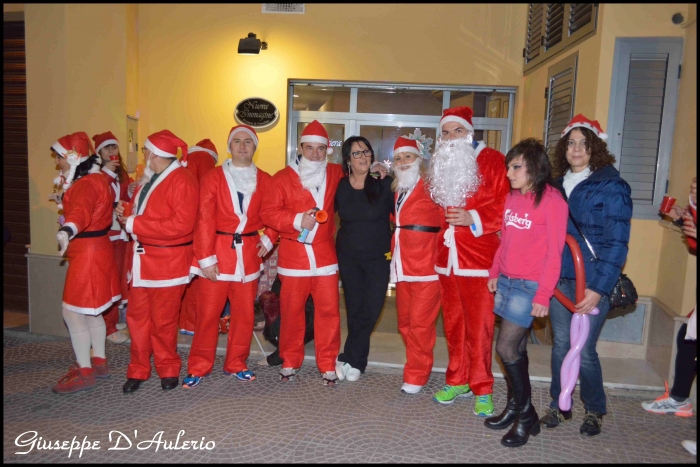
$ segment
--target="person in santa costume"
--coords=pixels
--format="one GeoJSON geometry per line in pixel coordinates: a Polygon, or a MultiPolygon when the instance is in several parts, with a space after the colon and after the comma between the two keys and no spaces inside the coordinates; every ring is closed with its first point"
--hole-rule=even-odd
{"type": "MultiPolygon", "coordinates": [[[[215,168],[218,158],[218,153],[215,146],[211,140],[207,139],[203,139],[194,146],[188,149],[186,159],[181,161],[181,165],[191,171],[199,184],[206,173],[215,168]]],[[[186,287],[180,311],[179,322],[180,334],[187,335],[194,335],[195,319],[197,312],[198,294],[199,282],[198,277],[193,277],[191,282],[186,287]]]]}
{"type": "MultiPolygon", "coordinates": [[[[335,226],[333,222],[317,223],[314,216],[317,209],[330,213],[335,213],[334,200],[338,184],[344,175],[340,164],[327,163],[326,155],[332,153],[327,132],[319,121],[313,120],[303,131],[300,138],[300,147],[302,154],[294,158],[289,165],[273,176],[272,185],[263,195],[263,204],[260,214],[264,224],[279,232],[280,240],[278,264],[278,272],[281,276],[280,310],[281,322],[279,345],[280,355],[283,361],[280,377],[283,382],[293,380],[304,359],[304,336],[306,327],[304,310],[307,299],[311,293],[315,307],[314,316],[316,363],[322,375],[324,386],[335,386],[338,381],[335,365],[340,345],[340,333],[338,267],[333,235],[335,226]],[[298,238],[304,230],[309,231],[305,239],[298,238]]],[[[388,171],[380,163],[382,178],[388,171]]]]}
{"type": "Polygon", "coordinates": [[[57,163],[62,170],[60,177],[65,192],[62,201],[65,220],[57,234],[61,257],[67,250],[68,268],[64,288],[62,306],[64,319],[68,328],[77,361],[53,388],[53,392],[61,394],[70,393],[91,388],[96,384],[96,378],[110,377],[105,352],[106,327],[102,314],[120,299],[120,289],[113,249],[108,236],[112,224],[113,196],[107,179],[100,173],[99,159],[93,152],[89,139],[83,131],[60,138],[52,147],[57,163]]]}
{"type": "Polygon", "coordinates": [[[483,141],[473,141],[472,108],[463,106],[445,110],[440,121],[441,141],[432,157],[429,176],[430,193],[433,199],[444,208],[434,264],[442,287],[442,301],[445,335],[448,343],[449,363],[446,373],[446,386],[434,395],[434,400],[442,404],[451,404],[458,396],[467,397],[477,395],[473,412],[479,416],[491,416],[494,410],[492,400],[493,376],[491,370],[493,337],[495,317],[493,313],[494,298],[487,288],[488,272],[499,244],[498,232],[501,227],[505,198],[510,189],[505,170],[505,156],[497,150],[486,147],[483,141]]]}
{"type": "MultiPolygon", "coordinates": [[[[93,136],[96,154],[100,156],[102,167],[102,172],[110,184],[114,197],[113,205],[116,209],[119,200],[129,201],[128,188],[129,184],[133,182],[128,174],[120,153],[118,139],[109,131],[104,133],[93,136]]],[[[114,248],[114,253],[117,270],[120,281],[125,278],[124,265],[128,238],[117,218],[115,211],[113,217],[112,227],[108,235],[114,248]]],[[[119,317],[119,307],[126,306],[124,294],[122,294],[122,304],[115,304],[108,310],[103,313],[106,327],[107,339],[113,343],[124,343],[129,337],[127,333],[117,328],[119,317]]],[[[124,291],[124,284],[120,289],[124,291]]]]}
{"type": "Polygon", "coordinates": [[[263,236],[257,232],[265,227],[259,215],[263,195],[269,188],[272,176],[256,167],[252,160],[259,142],[255,129],[244,124],[232,127],[228,137],[228,148],[231,158],[202,178],[200,182],[199,208],[194,239],[194,259],[191,271],[200,276],[195,331],[189,355],[187,376],[183,381],[183,388],[194,388],[212,372],[219,333],[219,318],[227,298],[231,304],[231,314],[226,356],[223,369],[225,376],[234,375],[239,381],[252,381],[257,378],[245,363],[249,355],[254,323],[254,305],[260,273],[262,269],[262,257],[272,250],[278,234],[267,227],[263,236]]]}
{"type": "Polygon", "coordinates": [[[394,145],[393,164],[395,200],[395,229],[392,239],[392,259],[390,267],[391,282],[396,284],[396,300],[398,320],[398,328],[406,346],[406,361],[401,392],[409,394],[417,394],[428,381],[433,366],[433,350],[436,340],[436,330],[435,325],[440,307],[440,282],[434,268],[434,253],[436,249],[441,220],[441,209],[428,196],[423,178],[425,169],[418,143],[415,139],[399,137],[394,145]]]}
{"type": "Polygon", "coordinates": [[[127,380],[123,387],[123,393],[130,393],[139,389],[142,383],[150,377],[151,371],[150,359],[153,354],[156,371],[161,379],[161,386],[165,391],[178,387],[181,359],[177,352],[178,319],[182,296],[186,285],[190,281],[189,272],[193,256],[192,245],[199,198],[197,183],[191,172],[181,166],[177,158],[178,147],[185,158],[187,153],[187,144],[168,130],[162,130],[149,136],[145,141],[146,174],[150,177],[149,181],[136,189],[133,199],[133,213],[124,218],[124,204],[120,201],[117,212],[134,241],[131,268],[131,285],[127,323],[131,334],[130,363],[127,370],[127,380]]]}

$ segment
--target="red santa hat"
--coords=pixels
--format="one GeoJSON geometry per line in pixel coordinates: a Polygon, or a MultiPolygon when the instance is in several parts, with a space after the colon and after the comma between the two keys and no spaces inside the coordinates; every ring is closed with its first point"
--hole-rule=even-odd
{"type": "Polygon", "coordinates": [[[327,154],[332,154],[333,150],[330,145],[329,137],[325,129],[319,121],[314,120],[304,128],[300,138],[300,143],[320,143],[327,146],[327,154]]]}
{"type": "Polygon", "coordinates": [[[394,157],[397,153],[406,152],[415,154],[419,156],[421,155],[416,140],[411,139],[401,136],[400,136],[395,143],[393,153],[394,157]]]}
{"type": "Polygon", "coordinates": [[[218,161],[218,153],[214,144],[210,139],[203,139],[194,146],[188,149],[188,155],[182,157],[181,164],[185,167],[187,167],[187,157],[193,153],[198,152],[206,152],[214,158],[215,163],[219,162],[218,161]]]}
{"type": "Polygon", "coordinates": [[[108,131],[107,132],[93,136],[92,139],[95,145],[95,153],[99,155],[99,151],[103,148],[108,145],[113,145],[111,144],[117,145],[119,144],[117,139],[112,132],[108,131]]]}
{"type": "MultiPolygon", "coordinates": [[[[68,189],[72,182],[78,165],[88,160],[91,155],[95,153],[88,135],[84,132],[77,132],[62,138],[57,143],[61,142],[61,147],[65,148],[66,152],[62,155],[66,160],[70,166],[69,172],[64,185],[64,189],[68,189]]],[[[55,148],[56,142],[53,147],[55,148]]]]}
{"type": "Polygon", "coordinates": [[[259,140],[255,129],[247,125],[242,125],[242,124],[233,127],[230,131],[227,141],[227,151],[229,154],[231,153],[230,148],[230,144],[233,138],[234,133],[242,131],[250,135],[253,140],[256,147],[258,146],[259,140]]]}
{"type": "Polygon", "coordinates": [[[607,134],[603,132],[602,128],[597,120],[591,120],[587,118],[582,114],[579,114],[574,117],[564,129],[561,134],[562,138],[573,129],[577,127],[581,127],[586,128],[590,130],[595,134],[602,140],[604,141],[608,138],[607,134]]]}
{"type": "Polygon", "coordinates": [[[70,138],[71,135],[65,135],[57,140],[51,147],[54,151],[58,153],[60,156],[65,158],[66,154],[71,147],[70,138]]]}
{"type": "Polygon", "coordinates": [[[166,158],[177,158],[177,149],[180,148],[182,152],[182,157],[185,162],[188,152],[186,143],[168,130],[162,130],[149,136],[144,142],[144,146],[158,156],[166,158]]]}
{"type": "Polygon", "coordinates": [[[472,123],[473,111],[470,107],[464,106],[457,107],[451,108],[443,111],[443,115],[440,121],[440,131],[443,125],[448,122],[456,122],[462,125],[470,132],[474,132],[473,124],[472,123]]]}

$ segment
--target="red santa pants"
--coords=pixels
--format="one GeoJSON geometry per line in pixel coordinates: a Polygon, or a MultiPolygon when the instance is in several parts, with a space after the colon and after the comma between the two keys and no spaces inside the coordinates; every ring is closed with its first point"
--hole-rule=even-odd
{"type": "Polygon", "coordinates": [[[150,377],[151,371],[150,357],[153,353],[156,372],[160,378],[179,377],[181,365],[181,359],[177,352],[178,316],[185,284],[176,286],[157,288],[132,287],[129,300],[129,309],[127,315],[127,324],[131,335],[130,362],[127,371],[127,378],[146,380],[150,377]]]}
{"type": "MultiPolygon", "coordinates": [[[[197,308],[199,301],[199,292],[201,277],[195,276],[191,282],[186,286],[179,316],[179,328],[190,331],[194,331],[195,327],[197,312],[197,308]]],[[[220,314],[225,302],[225,298],[223,303],[219,312],[220,314]]]]}
{"type": "MultiPolygon", "coordinates": [[[[120,240],[116,240],[111,242],[114,249],[115,260],[119,279],[120,281],[120,286],[124,275],[124,267],[127,242],[120,240]]],[[[103,317],[105,322],[107,336],[117,332],[116,324],[118,323],[119,317],[118,307],[120,302],[118,301],[113,304],[108,310],[103,313],[103,317]]]]}
{"type": "Polygon", "coordinates": [[[314,332],[315,350],[317,366],[320,372],[335,371],[335,364],[340,348],[340,326],[338,276],[337,272],[332,275],[324,276],[298,277],[280,274],[282,284],[280,296],[280,325],[279,354],[283,360],[283,368],[300,368],[304,358],[304,338],[306,326],[305,311],[305,304],[310,293],[314,304],[314,332]]]}
{"type": "Polygon", "coordinates": [[[199,278],[198,303],[194,335],[188,361],[188,373],[198,376],[204,376],[209,374],[213,368],[219,333],[219,319],[227,298],[229,299],[231,310],[226,355],[223,370],[229,373],[235,373],[247,369],[246,361],[249,356],[254,324],[254,303],[258,283],[257,279],[246,283],[221,281],[213,282],[205,278],[199,278]]]}
{"type": "Polygon", "coordinates": [[[435,325],[440,307],[440,282],[436,280],[427,282],[397,282],[396,287],[396,300],[398,320],[398,329],[406,346],[406,362],[403,379],[405,383],[422,386],[427,383],[433,366],[433,350],[436,340],[436,330],[435,325]]]}
{"type": "Polygon", "coordinates": [[[492,346],[495,318],[493,311],[495,297],[487,289],[488,277],[464,277],[452,275],[448,276],[438,274],[442,288],[442,299],[444,330],[448,346],[449,362],[446,374],[446,385],[463,385],[468,383],[474,394],[479,395],[491,394],[494,380],[491,370],[492,360],[492,346]]]}

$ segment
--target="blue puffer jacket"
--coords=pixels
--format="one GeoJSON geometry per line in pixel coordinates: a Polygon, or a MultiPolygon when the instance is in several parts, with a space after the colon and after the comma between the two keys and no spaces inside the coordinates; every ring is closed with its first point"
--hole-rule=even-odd
{"type": "MultiPolygon", "coordinates": [[[[572,235],[577,241],[582,250],[585,265],[587,288],[603,295],[609,295],[616,283],[627,257],[633,206],[631,198],[631,188],[620,176],[619,172],[611,165],[594,171],[587,179],[579,183],[572,191],[568,200],[570,213],[587,238],[599,259],[595,261],[585,242],[569,218],[567,233],[572,235]]],[[[567,279],[575,279],[574,264],[568,244],[563,251],[562,269],[560,276],[567,279]]],[[[563,176],[555,183],[567,199],[562,186],[563,176]]]]}

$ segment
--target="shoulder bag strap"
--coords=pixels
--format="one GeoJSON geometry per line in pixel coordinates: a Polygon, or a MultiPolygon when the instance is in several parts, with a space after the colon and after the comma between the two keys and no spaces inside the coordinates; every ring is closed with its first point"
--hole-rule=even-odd
{"type": "Polygon", "coordinates": [[[598,260],[598,258],[596,254],[588,240],[584,234],[571,214],[570,210],[569,212],[569,217],[576,228],[578,232],[584,240],[593,257],[597,260],[598,260]]]}

